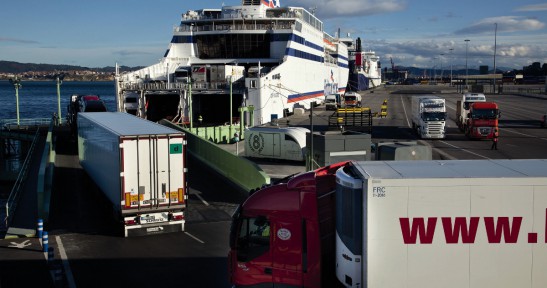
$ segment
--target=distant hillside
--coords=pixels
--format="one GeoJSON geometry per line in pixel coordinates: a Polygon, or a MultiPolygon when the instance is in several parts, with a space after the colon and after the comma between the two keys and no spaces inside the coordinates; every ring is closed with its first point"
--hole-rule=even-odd
{"type": "MultiPolygon", "coordinates": [[[[93,68],[78,66],[71,65],[49,64],[23,63],[16,62],[10,61],[0,61],[0,73],[14,73],[14,74],[30,72],[38,71],[42,72],[55,71],[67,71],[74,70],[83,71],[90,70],[88,71],[109,72],[115,72],[115,67],[110,66],[106,67],[98,68],[93,68]]],[[[143,68],[143,66],[133,67],[124,66],[120,66],[120,71],[132,71],[143,68]]]]}

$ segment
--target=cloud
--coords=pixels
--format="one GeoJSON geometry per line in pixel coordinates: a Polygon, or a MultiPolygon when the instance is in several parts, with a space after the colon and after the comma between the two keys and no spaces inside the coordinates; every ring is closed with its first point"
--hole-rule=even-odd
{"type": "Polygon", "coordinates": [[[288,6],[302,7],[309,11],[313,9],[310,8],[316,8],[316,15],[321,19],[327,19],[346,16],[365,16],[395,12],[403,10],[406,8],[406,1],[402,0],[347,0],[342,3],[338,0],[290,0],[283,3],[288,6]]]}
{"type": "Polygon", "coordinates": [[[4,37],[0,37],[0,42],[11,42],[23,44],[35,44],[39,43],[39,42],[31,40],[20,39],[14,38],[4,37]]]}
{"type": "Polygon", "coordinates": [[[523,31],[538,30],[543,28],[545,24],[536,19],[532,19],[523,17],[515,16],[501,16],[499,17],[486,18],[482,20],[467,27],[461,29],[454,32],[455,35],[462,35],[479,34],[492,33],[494,30],[494,24],[498,24],[498,32],[514,32],[523,31]]]}
{"type": "MultiPolygon", "coordinates": [[[[390,57],[396,66],[431,67],[436,65],[448,70],[451,65],[455,69],[460,69],[465,63],[465,45],[462,43],[456,43],[453,41],[438,41],[434,40],[424,41],[384,41],[369,41],[371,48],[380,56],[383,67],[390,67],[390,57]]],[[[498,67],[503,66],[517,68],[527,65],[532,62],[538,62],[547,63],[547,48],[542,44],[498,44],[496,50],[496,61],[498,67]]],[[[481,62],[487,63],[491,63],[494,49],[493,45],[473,45],[469,47],[469,62],[471,67],[476,67],[481,62]]]]}
{"type": "Polygon", "coordinates": [[[528,12],[546,11],[547,9],[547,3],[544,3],[542,4],[528,5],[517,8],[515,11],[528,12]]]}

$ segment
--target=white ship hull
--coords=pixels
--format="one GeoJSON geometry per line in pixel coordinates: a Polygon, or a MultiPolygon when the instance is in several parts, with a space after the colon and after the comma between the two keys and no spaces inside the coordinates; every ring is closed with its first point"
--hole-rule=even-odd
{"type": "Polygon", "coordinates": [[[323,23],[305,9],[296,7],[279,7],[278,1],[243,0],[241,6],[224,6],[220,9],[204,9],[185,13],[179,26],[175,28],[173,38],[162,60],[158,63],[140,70],[117,75],[118,102],[123,102],[123,91],[148,89],[139,103],[137,115],[156,121],[159,116],[150,116],[160,110],[176,111],[170,117],[196,121],[198,115],[203,115],[203,121],[215,124],[243,120],[248,125],[257,125],[281,118],[299,108],[309,109],[312,102],[322,103],[326,94],[345,92],[349,76],[348,61],[348,52],[346,44],[323,32],[323,23]],[[180,101],[170,100],[171,104],[150,110],[150,105],[156,103],[162,93],[172,95],[180,95],[180,101]],[[244,119],[239,119],[239,110],[254,111],[243,115],[244,119]],[[163,91],[151,89],[151,84],[163,87],[163,91]]]}
{"type": "Polygon", "coordinates": [[[349,65],[350,69],[349,74],[349,80],[348,89],[354,91],[358,91],[372,89],[380,86],[382,81],[380,59],[374,51],[368,51],[362,52],[361,42],[359,37],[354,45],[353,39],[342,39],[349,47],[349,65]]]}

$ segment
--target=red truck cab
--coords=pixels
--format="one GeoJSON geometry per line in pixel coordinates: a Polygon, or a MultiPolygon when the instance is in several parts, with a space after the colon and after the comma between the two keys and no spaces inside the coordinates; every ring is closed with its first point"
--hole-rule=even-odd
{"type": "Polygon", "coordinates": [[[333,272],[335,236],[334,207],[334,193],[336,185],[335,174],[337,169],[347,163],[343,162],[308,172],[301,173],[282,180],[275,184],[264,188],[250,195],[234,214],[230,234],[230,249],[228,257],[230,281],[234,287],[267,287],[262,285],[293,287],[333,287],[325,283],[334,283],[336,277],[333,272]]]}
{"type": "Polygon", "coordinates": [[[495,131],[498,127],[498,120],[500,116],[499,108],[497,103],[493,102],[475,102],[470,105],[466,128],[465,133],[469,138],[478,139],[489,139],[493,138],[495,131]]]}

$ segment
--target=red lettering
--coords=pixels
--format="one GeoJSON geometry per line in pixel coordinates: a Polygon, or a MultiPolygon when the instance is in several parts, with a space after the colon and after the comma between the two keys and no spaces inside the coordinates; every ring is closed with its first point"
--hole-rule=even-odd
{"type": "Polygon", "coordinates": [[[410,218],[399,218],[403,239],[405,244],[416,244],[418,234],[419,232],[420,244],[431,244],[433,240],[437,218],[428,218],[427,228],[425,227],[424,218],[414,218],[412,222],[412,229],[410,229],[410,218]]]}
{"type": "Polygon", "coordinates": [[[505,243],[516,243],[518,239],[520,227],[522,221],[522,217],[514,217],[512,228],[509,221],[509,217],[498,217],[497,225],[494,225],[494,217],[484,217],[486,232],[489,243],[501,243],[501,238],[503,233],[505,243]]]}
{"type": "Polygon", "coordinates": [[[465,217],[455,217],[454,226],[452,226],[452,222],[450,217],[443,217],[442,221],[446,242],[448,244],[457,244],[459,240],[459,235],[462,234],[462,243],[474,243],[477,231],[479,221],[480,217],[470,217],[470,225],[468,229],[467,221],[465,217]]]}

